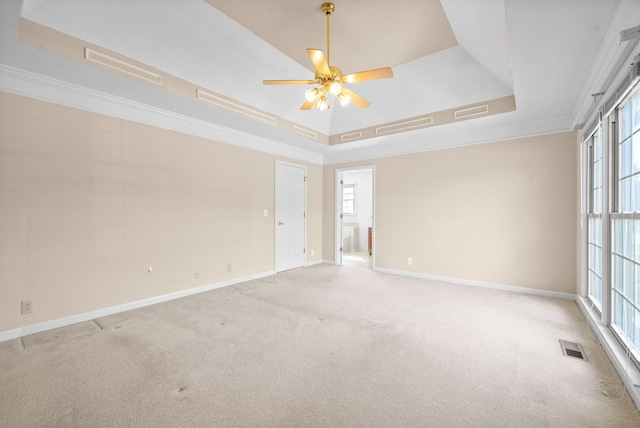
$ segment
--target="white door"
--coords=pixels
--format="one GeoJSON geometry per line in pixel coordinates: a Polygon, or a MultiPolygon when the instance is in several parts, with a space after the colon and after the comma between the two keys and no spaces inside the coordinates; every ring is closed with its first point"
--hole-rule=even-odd
{"type": "Polygon", "coordinates": [[[275,218],[276,226],[276,272],[282,271],[304,266],[305,262],[305,218],[306,190],[305,181],[306,171],[305,167],[277,162],[276,167],[276,187],[275,191],[276,207],[275,218]]]}

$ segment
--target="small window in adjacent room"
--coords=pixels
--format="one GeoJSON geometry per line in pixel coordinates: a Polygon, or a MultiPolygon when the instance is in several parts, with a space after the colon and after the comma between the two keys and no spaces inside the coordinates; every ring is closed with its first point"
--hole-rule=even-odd
{"type": "Polygon", "coordinates": [[[342,193],[343,215],[356,215],[356,208],[355,193],[356,191],[355,184],[344,184],[342,189],[342,193]]]}

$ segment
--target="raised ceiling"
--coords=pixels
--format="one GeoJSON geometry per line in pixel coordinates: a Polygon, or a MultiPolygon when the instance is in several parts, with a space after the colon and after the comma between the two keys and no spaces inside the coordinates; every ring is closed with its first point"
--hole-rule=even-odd
{"type": "Polygon", "coordinates": [[[65,72],[54,70],[54,62],[45,56],[32,60],[28,65],[46,74],[46,68],[31,64],[39,61],[50,64],[50,75],[85,86],[84,69],[97,65],[87,59],[86,46],[98,55],[106,55],[112,65],[98,67],[109,72],[116,60],[159,76],[163,84],[132,79],[156,92],[137,86],[118,89],[118,80],[91,81],[94,88],[209,121],[213,124],[319,154],[333,160],[399,153],[568,130],[583,119],[579,103],[583,102],[585,88],[593,78],[592,66],[604,41],[618,30],[609,27],[626,23],[618,8],[637,13],[637,2],[613,0],[439,0],[404,0],[396,4],[380,0],[361,2],[335,0],[336,10],[331,19],[331,63],[347,72],[387,66],[393,67],[394,78],[349,85],[352,89],[373,103],[369,108],[343,107],[336,103],[331,111],[299,111],[306,86],[263,86],[262,79],[306,79],[314,76],[305,48],[326,48],[326,19],[320,11],[321,1],[279,0],[270,1],[172,0],[23,0],[18,38],[23,43],[84,64],[79,68],[66,66],[65,72]],[[189,103],[175,102],[171,104],[156,91],[167,91],[196,103],[208,102],[207,108],[218,112],[208,116],[189,103]]]}
{"type": "MultiPolygon", "coordinates": [[[[395,5],[387,0],[369,0],[364,8],[362,2],[344,1],[335,1],[336,10],[331,16],[332,62],[346,73],[382,67],[395,67],[455,46],[458,42],[439,0],[405,0],[400,4],[395,5]]],[[[326,19],[320,8],[322,1],[302,1],[278,0],[266,2],[259,0],[232,1],[220,0],[204,0],[305,67],[313,70],[305,49],[311,47],[326,50],[326,19]]]]}

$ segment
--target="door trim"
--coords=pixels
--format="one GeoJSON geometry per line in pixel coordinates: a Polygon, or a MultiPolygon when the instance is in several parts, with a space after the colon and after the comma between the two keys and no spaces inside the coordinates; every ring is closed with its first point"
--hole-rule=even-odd
{"type": "Polygon", "coordinates": [[[303,246],[304,252],[303,267],[307,267],[308,265],[306,249],[307,245],[307,176],[307,166],[284,161],[276,160],[274,168],[274,202],[273,213],[274,247],[274,271],[277,273],[282,271],[278,265],[278,232],[277,230],[278,226],[277,221],[278,216],[277,209],[278,205],[277,201],[278,191],[277,187],[278,183],[278,168],[281,166],[286,166],[295,167],[303,169],[304,173],[303,200],[304,198],[304,216],[303,220],[304,224],[303,246]]]}
{"type": "Polygon", "coordinates": [[[342,243],[342,220],[340,217],[342,210],[342,191],[340,181],[344,173],[368,170],[372,172],[372,213],[373,217],[372,222],[372,253],[371,258],[372,264],[371,269],[376,271],[376,265],[375,261],[376,253],[375,249],[376,223],[376,174],[375,165],[364,165],[362,166],[339,168],[335,169],[335,187],[334,191],[335,195],[334,218],[335,223],[334,244],[335,257],[334,258],[336,265],[342,265],[342,253],[339,251],[342,243]]]}

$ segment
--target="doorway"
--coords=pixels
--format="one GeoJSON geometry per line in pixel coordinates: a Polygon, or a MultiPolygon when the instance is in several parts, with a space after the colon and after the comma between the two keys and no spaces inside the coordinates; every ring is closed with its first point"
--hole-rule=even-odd
{"type": "Polygon", "coordinates": [[[374,216],[374,166],[365,166],[361,167],[337,169],[336,171],[336,264],[354,267],[373,269],[375,253],[374,248],[375,237],[374,216]]]}
{"type": "Polygon", "coordinates": [[[276,247],[275,256],[275,271],[279,272],[305,266],[306,220],[306,167],[277,161],[275,168],[275,241],[276,247]]]}

